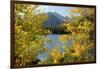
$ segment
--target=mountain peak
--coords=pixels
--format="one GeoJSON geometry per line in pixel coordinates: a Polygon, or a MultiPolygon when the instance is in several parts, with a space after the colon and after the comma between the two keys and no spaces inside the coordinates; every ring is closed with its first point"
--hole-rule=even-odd
{"type": "MultiPolygon", "coordinates": [[[[56,12],[48,12],[47,15],[48,15],[48,19],[45,24],[46,27],[52,26],[56,26],[62,23],[63,23],[66,18],[60,14],[56,12]]],[[[67,17],[67,16],[66,15],[66,17],[67,17]]]]}

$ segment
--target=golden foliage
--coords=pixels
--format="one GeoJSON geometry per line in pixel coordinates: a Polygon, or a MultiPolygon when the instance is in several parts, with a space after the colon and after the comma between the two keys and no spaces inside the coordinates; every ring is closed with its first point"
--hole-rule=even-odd
{"type": "Polygon", "coordinates": [[[85,53],[85,56],[87,51],[86,47],[79,45],[81,44],[76,44],[76,45],[74,49],[75,51],[74,55],[78,57],[83,56],[85,53]]]}
{"type": "MultiPolygon", "coordinates": [[[[28,65],[26,64],[33,62],[31,61],[36,61],[36,58],[39,54],[44,52],[44,51],[48,52],[48,49],[44,47],[44,43],[48,42],[52,42],[48,39],[43,39],[45,38],[41,36],[44,34],[47,35],[51,33],[52,32],[48,29],[43,28],[43,24],[47,19],[48,18],[46,14],[37,10],[38,6],[29,5],[21,4],[16,4],[15,7],[15,23],[14,27],[15,33],[15,66],[21,66],[28,65]]],[[[51,57],[50,59],[50,63],[59,63],[62,58],[67,60],[66,62],[71,60],[73,60],[70,62],[79,61],[76,58],[80,59],[80,56],[82,59],[88,57],[92,58],[90,57],[91,53],[87,51],[94,49],[94,24],[93,17],[94,13],[93,9],[85,8],[76,8],[72,10],[72,21],[65,21],[64,25],[65,27],[65,31],[71,33],[60,35],[58,39],[58,40],[64,44],[65,48],[64,49],[63,47],[64,51],[62,54],[60,48],[56,48],[56,47],[51,50],[50,51],[49,53],[51,57]],[[72,46],[70,47],[65,47],[67,46],[66,44],[68,40],[72,40],[72,46]],[[67,58],[66,56],[67,54],[67,58]],[[84,12],[85,11],[87,12],[84,12]],[[53,62],[52,61],[53,59],[53,62]]],[[[47,64],[46,60],[44,63],[45,64],[47,64]]],[[[65,62],[64,60],[63,61],[65,62]]]]}
{"type": "Polygon", "coordinates": [[[36,56],[41,53],[45,51],[44,42],[45,42],[43,37],[40,35],[45,34],[51,33],[50,32],[50,30],[46,29],[45,29],[42,27],[44,22],[47,18],[47,15],[45,13],[41,12],[38,9],[37,11],[38,6],[36,5],[32,6],[34,5],[29,4],[25,5],[27,4],[15,4],[15,11],[14,9],[15,19],[14,27],[15,33],[15,58],[16,56],[15,61],[15,67],[18,66],[23,66],[27,64],[27,63],[31,63],[32,61],[36,61],[36,56]]]}
{"type": "Polygon", "coordinates": [[[70,35],[64,34],[60,36],[59,37],[58,39],[63,43],[71,39],[73,37],[70,35]]]}
{"type": "Polygon", "coordinates": [[[59,63],[60,60],[62,55],[60,51],[61,50],[57,48],[53,48],[51,52],[51,56],[53,60],[53,63],[59,63]]]}

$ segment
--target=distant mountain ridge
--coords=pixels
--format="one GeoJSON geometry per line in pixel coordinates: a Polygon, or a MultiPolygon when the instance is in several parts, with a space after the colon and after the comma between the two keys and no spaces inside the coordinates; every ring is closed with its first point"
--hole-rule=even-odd
{"type": "Polygon", "coordinates": [[[60,14],[56,12],[49,12],[47,13],[48,17],[47,21],[44,23],[44,27],[51,30],[52,32],[57,34],[58,32],[58,34],[63,33],[65,33],[65,30],[63,29],[65,29],[63,25],[64,21],[64,20],[68,20],[71,19],[67,16],[65,16],[65,17],[60,14]]]}
{"type": "Polygon", "coordinates": [[[48,15],[48,19],[45,24],[46,27],[59,25],[59,24],[63,23],[66,18],[66,20],[71,19],[67,16],[65,17],[60,14],[56,12],[48,12],[47,15],[48,15]]]}

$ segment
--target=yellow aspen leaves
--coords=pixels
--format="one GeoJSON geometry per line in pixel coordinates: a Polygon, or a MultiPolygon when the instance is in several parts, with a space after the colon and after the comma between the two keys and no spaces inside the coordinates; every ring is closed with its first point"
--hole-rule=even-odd
{"type": "Polygon", "coordinates": [[[55,48],[53,48],[51,52],[51,55],[54,63],[59,63],[59,59],[60,60],[62,55],[61,54],[60,50],[55,48]]]}
{"type": "Polygon", "coordinates": [[[80,52],[81,47],[77,45],[74,50],[75,50],[75,51],[74,55],[78,57],[81,55],[81,50],[80,52]]]}
{"type": "Polygon", "coordinates": [[[73,38],[71,37],[73,36],[69,35],[64,34],[64,35],[59,36],[59,40],[63,43],[71,39],[73,38]]]}
{"type": "Polygon", "coordinates": [[[86,47],[79,45],[81,44],[76,44],[75,49],[74,47],[75,52],[74,55],[78,57],[83,56],[85,54],[86,56],[86,47]]]}
{"type": "Polygon", "coordinates": [[[67,35],[61,35],[59,38],[59,39],[61,42],[65,42],[68,38],[67,35]]]}
{"type": "Polygon", "coordinates": [[[81,10],[79,8],[75,8],[75,9],[70,10],[75,13],[77,13],[81,10]]]}
{"type": "Polygon", "coordinates": [[[39,35],[47,33],[46,34],[50,33],[51,32],[47,29],[44,29],[42,26],[45,21],[46,21],[47,17],[47,15],[45,13],[41,12],[38,10],[37,11],[38,7],[37,5],[32,6],[34,5],[28,4],[15,4],[15,12],[14,10],[15,18],[14,28],[15,32],[15,55],[13,56],[17,56],[16,57],[15,61],[17,61],[17,58],[20,57],[20,59],[19,59],[21,62],[17,64],[17,62],[15,63],[15,67],[16,65],[18,66],[22,66],[27,65],[28,62],[32,63],[30,62],[34,61],[35,63],[36,58],[37,60],[36,56],[41,53],[44,52],[44,48],[45,48],[43,44],[44,44],[44,42],[42,36],[39,35]],[[40,36],[37,36],[38,35],[40,36]]]}
{"type": "Polygon", "coordinates": [[[21,30],[21,26],[15,26],[15,32],[20,32],[21,30]]]}
{"type": "Polygon", "coordinates": [[[80,25],[78,25],[78,28],[81,29],[83,27],[80,25]]]}
{"type": "MultiPolygon", "coordinates": [[[[46,64],[50,63],[50,64],[54,63],[54,64],[66,62],[73,62],[81,61],[80,58],[84,61],[84,56],[85,58],[85,59],[90,60],[86,57],[88,57],[90,58],[94,56],[93,52],[95,40],[95,38],[94,33],[95,35],[93,16],[94,18],[93,13],[95,12],[91,12],[91,10],[87,8],[73,8],[72,13],[73,16],[68,20],[67,19],[60,25],[61,24],[54,26],[58,28],[56,29],[54,30],[54,28],[51,29],[47,28],[44,27],[44,23],[48,20],[48,14],[45,13],[38,9],[38,6],[29,4],[16,4],[15,7],[15,12],[14,10],[15,18],[14,28],[15,36],[15,55],[14,55],[16,59],[15,60],[15,66],[24,66],[28,64],[34,64],[32,63],[39,64],[37,63],[46,64]],[[61,30],[62,32],[60,33],[66,33],[64,34],[60,34],[60,35],[56,37],[59,42],[58,43],[54,42],[55,44],[51,44],[53,43],[52,38],[47,36],[55,33],[53,32],[56,30],[60,32],[61,30]],[[43,60],[42,60],[38,58],[38,54],[39,55],[46,52],[48,54],[47,59],[43,60]],[[49,49],[49,44],[57,46],[58,47],[55,47],[50,50],[49,49]],[[40,60],[38,61],[37,61],[38,59],[40,60]],[[91,53],[92,51],[93,53],[91,53]],[[87,12],[84,12],[85,11],[87,12]],[[65,28],[62,28],[63,27],[65,28]]],[[[53,36],[54,40],[55,41],[55,38],[53,36]]]]}

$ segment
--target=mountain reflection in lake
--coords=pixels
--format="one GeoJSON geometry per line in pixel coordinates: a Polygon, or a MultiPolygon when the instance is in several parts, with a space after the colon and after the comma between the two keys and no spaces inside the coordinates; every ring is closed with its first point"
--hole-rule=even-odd
{"type": "MultiPolygon", "coordinates": [[[[65,45],[58,40],[60,39],[58,39],[61,34],[54,34],[46,36],[52,40],[52,42],[50,43],[45,43],[45,45],[49,50],[53,50],[51,49],[55,46],[59,46],[62,53],[64,51],[64,47],[65,45]]],[[[48,57],[48,53],[46,51],[45,53],[39,54],[37,57],[38,59],[43,60],[47,58],[48,57]]],[[[67,42],[67,46],[70,46],[72,44],[72,40],[70,40],[67,42]]]]}

